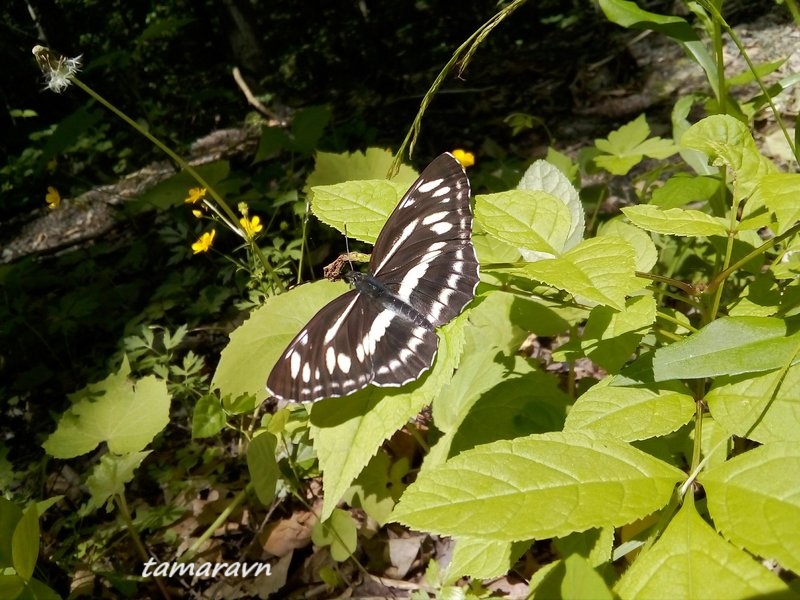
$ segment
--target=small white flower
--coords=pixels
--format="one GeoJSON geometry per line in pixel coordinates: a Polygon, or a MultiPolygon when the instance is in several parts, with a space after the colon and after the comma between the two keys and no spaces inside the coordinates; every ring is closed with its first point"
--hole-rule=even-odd
{"type": "Polygon", "coordinates": [[[63,56],[58,56],[53,53],[47,48],[37,45],[32,51],[39,66],[45,76],[48,88],[57,93],[63,92],[71,83],[71,77],[80,69],[82,55],[72,58],[67,58],[63,56]]]}

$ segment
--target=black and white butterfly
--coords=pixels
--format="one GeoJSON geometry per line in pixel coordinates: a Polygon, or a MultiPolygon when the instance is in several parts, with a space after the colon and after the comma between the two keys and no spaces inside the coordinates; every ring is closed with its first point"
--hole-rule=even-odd
{"type": "Polygon", "coordinates": [[[473,298],[479,279],[477,258],[471,240],[472,222],[469,181],[460,163],[448,152],[432,161],[402,198],[377,237],[369,263],[369,274],[351,270],[342,276],[355,288],[323,307],[290,343],[269,375],[266,388],[275,398],[299,401],[310,401],[348,395],[370,384],[382,387],[398,387],[417,379],[431,367],[437,352],[438,339],[435,328],[448,322],[458,315],[473,298]]]}

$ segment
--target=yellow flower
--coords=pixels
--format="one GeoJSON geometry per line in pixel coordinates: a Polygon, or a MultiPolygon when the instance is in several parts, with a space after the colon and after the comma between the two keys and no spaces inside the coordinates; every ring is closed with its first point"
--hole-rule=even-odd
{"type": "Polygon", "coordinates": [[[206,194],[206,188],[191,188],[189,191],[189,196],[183,201],[186,203],[196,203],[203,198],[206,194]]]}
{"type": "Polygon", "coordinates": [[[46,195],[45,199],[50,209],[55,209],[60,205],[61,199],[60,195],[57,189],[51,186],[48,186],[48,191],[46,195]]]}
{"type": "Polygon", "coordinates": [[[213,242],[216,232],[215,230],[211,230],[213,231],[203,233],[197,241],[191,245],[194,254],[198,254],[202,252],[207,252],[210,248],[213,242]]]}
{"type": "Polygon", "coordinates": [[[263,226],[260,221],[260,219],[257,215],[248,220],[247,216],[240,219],[240,223],[247,237],[251,238],[257,233],[263,230],[263,226]]]}
{"type": "Polygon", "coordinates": [[[202,211],[198,210],[194,209],[196,210],[192,210],[192,214],[197,218],[201,218],[203,215],[202,211]]]}
{"type": "Polygon", "coordinates": [[[475,157],[473,153],[464,150],[459,148],[452,151],[452,155],[461,163],[463,167],[467,168],[473,166],[475,163],[475,157]]]}

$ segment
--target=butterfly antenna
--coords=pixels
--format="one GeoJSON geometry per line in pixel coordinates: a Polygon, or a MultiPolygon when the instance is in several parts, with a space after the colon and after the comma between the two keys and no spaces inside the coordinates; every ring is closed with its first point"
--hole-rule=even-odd
{"type": "Polygon", "coordinates": [[[346,255],[345,255],[351,271],[355,270],[353,265],[350,259],[350,255],[349,244],[348,240],[346,222],[344,225],[345,246],[346,248],[346,255]]]}

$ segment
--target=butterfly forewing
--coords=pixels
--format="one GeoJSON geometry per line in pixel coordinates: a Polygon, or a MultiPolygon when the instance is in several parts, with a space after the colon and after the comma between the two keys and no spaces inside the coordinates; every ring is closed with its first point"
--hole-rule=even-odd
{"type": "Polygon", "coordinates": [[[446,153],[433,160],[400,201],[377,238],[370,261],[370,281],[385,289],[391,298],[353,290],[324,307],[292,341],[270,374],[266,388],[276,397],[301,401],[310,401],[349,394],[371,383],[380,386],[400,386],[416,379],[431,366],[436,354],[438,340],[434,328],[450,321],[473,299],[478,280],[478,263],[471,241],[472,215],[469,202],[469,183],[463,168],[453,156],[446,153]]]}

